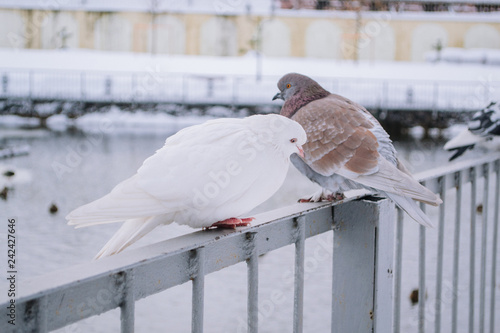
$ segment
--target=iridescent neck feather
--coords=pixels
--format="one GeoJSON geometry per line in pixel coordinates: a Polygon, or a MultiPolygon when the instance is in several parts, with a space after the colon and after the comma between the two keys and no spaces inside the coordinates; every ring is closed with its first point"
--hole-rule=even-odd
{"type": "Polygon", "coordinates": [[[311,102],[328,96],[330,93],[315,82],[314,83],[300,90],[295,94],[286,100],[281,110],[280,114],[287,117],[291,118],[298,110],[306,105],[311,102]]]}

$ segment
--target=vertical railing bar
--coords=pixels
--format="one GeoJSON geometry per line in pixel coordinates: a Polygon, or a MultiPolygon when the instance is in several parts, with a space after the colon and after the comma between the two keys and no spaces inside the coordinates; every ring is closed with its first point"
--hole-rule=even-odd
{"type": "Polygon", "coordinates": [[[397,208],[396,238],[395,259],[395,265],[394,270],[395,274],[394,289],[394,304],[393,327],[393,332],[400,332],[400,327],[401,299],[401,287],[402,265],[402,256],[403,234],[403,211],[399,208],[397,208]]]}
{"type": "Polygon", "coordinates": [[[255,243],[256,235],[255,231],[246,233],[247,245],[247,250],[248,254],[247,265],[248,295],[247,302],[247,319],[248,333],[258,333],[258,255],[255,243]]]}
{"type": "MultiPolygon", "coordinates": [[[[439,215],[438,238],[438,243],[437,264],[436,273],[437,271],[436,284],[435,314],[435,333],[440,333],[441,327],[441,301],[442,291],[443,269],[443,262],[444,240],[444,230],[445,208],[446,202],[445,198],[446,194],[446,176],[442,176],[438,178],[439,190],[440,196],[443,202],[439,207],[439,215]]],[[[422,293],[422,298],[426,294],[422,293]]]]}
{"type": "Polygon", "coordinates": [[[470,215],[471,219],[470,228],[470,252],[469,275],[469,331],[470,333],[474,333],[474,311],[475,289],[475,251],[476,235],[475,231],[476,227],[476,171],[473,166],[469,171],[471,187],[471,196],[470,215]]]}
{"type": "Polygon", "coordinates": [[[34,80],[33,75],[34,77],[34,72],[35,71],[31,70],[29,72],[29,90],[28,97],[31,98],[33,97],[34,82],[33,82],[34,80]]]}
{"type": "Polygon", "coordinates": [[[25,302],[22,307],[24,313],[23,320],[16,320],[16,325],[20,328],[16,330],[15,329],[11,332],[22,332],[27,331],[31,332],[44,333],[48,332],[48,318],[47,307],[48,299],[46,295],[38,298],[31,302],[29,307],[25,302]]]}
{"type": "Polygon", "coordinates": [[[460,234],[461,211],[462,191],[462,171],[455,172],[455,180],[456,195],[455,208],[455,222],[454,239],[453,262],[453,269],[452,288],[453,288],[451,328],[451,333],[457,333],[458,307],[458,289],[459,267],[460,234]]]}
{"type": "Polygon", "coordinates": [[[200,247],[196,249],[191,251],[190,265],[192,284],[192,333],[203,333],[204,305],[204,257],[205,251],[204,247],[200,247]]]}
{"type": "Polygon", "coordinates": [[[86,72],[82,71],[80,73],[80,100],[82,101],[85,99],[86,95],[86,80],[85,73],[86,72]]]}
{"type": "MultiPolygon", "coordinates": [[[[331,311],[332,312],[331,319],[331,329],[330,333],[334,333],[337,331],[336,326],[335,305],[334,301],[336,296],[336,282],[334,278],[336,270],[335,265],[335,246],[336,248],[335,239],[336,241],[335,234],[335,227],[333,228],[332,237],[332,244],[333,244],[331,249],[332,253],[332,268],[331,273],[332,279],[331,300],[332,298],[331,311]]],[[[335,214],[336,210],[332,207],[332,218],[334,222],[332,223],[335,223],[335,214]]]]}
{"type": "MultiPolygon", "coordinates": [[[[419,284],[418,323],[418,333],[425,333],[425,309],[426,299],[425,301],[426,287],[425,279],[426,273],[426,229],[423,225],[419,225],[419,284]]],[[[425,213],[426,209],[426,205],[424,203],[420,203],[421,210],[425,213]]],[[[425,181],[421,184],[425,186],[425,181]]]]}
{"type": "Polygon", "coordinates": [[[492,253],[491,278],[491,288],[490,311],[490,333],[495,333],[495,312],[496,290],[496,269],[497,249],[498,231],[499,217],[500,195],[500,160],[496,160],[494,164],[495,171],[496,177],[494,207],[495,207],[494,214],[493,228],[492,253]]]}
{"type": "Polygon", "coordinates": [[[43,296],[39,301],[39,307],[38,311],[39,319],[39,332],[41,333],[48,332],[48,313],[47,309],[48,305],[48,296],[43,296]]]}
{"type": "Polygon", "coordinates": [[[133,287],[133,271],[128,271],[126,272],[122,272],[118,275],[121,276],[120,286],[123,297],[120,307],[121,333],[134,333],[135,311],[135,301],[133,287]]]}
{"type": "Polygon", "coordinates": [[[488,163],[483,165],[483,196],[482,225],[481,248],[480,279],[479,322],[479,332],[482,333],[484,332],[485,311],[485,299],[486,277],[486,258],[487,236],[488,212],[489,190],[489,168],[488,163]]]}
{"type": "Polygon", "coordinates": [[[306,216],[298,216],[294,221],[296,229],[295,254],[294,301],[294,310],[293,333],[303,333],[303,313],[304,291],[304,271],[305,249],[305,230],[306,216]]]}

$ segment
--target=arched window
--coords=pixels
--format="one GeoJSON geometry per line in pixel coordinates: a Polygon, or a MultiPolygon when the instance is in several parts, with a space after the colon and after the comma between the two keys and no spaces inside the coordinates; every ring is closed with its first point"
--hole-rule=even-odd
{"type": "Polygon", "coordinates": [[[0,25],[0,48],[24,48],[26,44],[27,37],[25,35],[25,30],[23,21],[21,15],[12,11],[0,11],[0,22],[3,22],[0,25]]]}
{"type": "Polygon", "coordinates": [[[262,51],[264,55],[269,56],[285,57],[290,55],[291,42],[290,39],[290,31],[287,25],[281,21],[276,19],[262,23],[261,39],[262,51]]]}
{"type": "Polygon", "coordinates": [[[360,60],[376,60],[391,61],[395,59],[395,45],[396,47],[395,34],[393,28],[383,21],[370,21],[365,24],[358,39],[358,55],[360,60]]]}
{"type": "Polygon", "coordinates": [[[114,51],[131,51],[131,36],[132,28],[130,22],[118,14],[105,14],[96,21],[94,27],[94,47],[99,50],[114,51]]]}
{"type": "Polygon", "coordinates": [[[186,30],[184,22],[174,16],[162,15],[155,18],[155,22],[153,28],[149,29],[148,48],[149,51],[159,54],[185,54],[185,46],[186,30]]]}
{"type": "Polygon", "coordinates": [[[201,26],[200,39],[200,54],[204,55],[219,56],[237,56],[237,29],[234,23],[230,19],[223,17],[214,17],[207,21],[201,26]]]}
{"type": "Polygon", "coordinates": [[[78,48],[79,44],[79,29],[75,18],[72,13],[64,12],[51,12],[45,18],[44,23],[41,27],[41,48],[46,49],[73,48],[78,48]]]}
{"type": "Polygon", "coordinates": [[[468,29],[464,37],[464,48],[500,48],[500,35],[499,31],[490,25],[484,24],[477,24],[468,29]]]}
{"type": "Polygon", "coordinates": [[[325,20],[319,20],[310,24],[306,31],[305,52],[307,57],[338,59],[341,57],[340,49],[341,39],[341,30],[337,25],[325,20]]]}
{"type": "Polygon", "coordinates": [[[443,48],[447,46],[448,42],[448,34],[446,30],[441,26],[437,24],[421,24],[414,29],[412,36],[412,49],[411,59],[414,61],[425,61],[425,53],[432,50],[435,50],[438,45],[443,48]]]}

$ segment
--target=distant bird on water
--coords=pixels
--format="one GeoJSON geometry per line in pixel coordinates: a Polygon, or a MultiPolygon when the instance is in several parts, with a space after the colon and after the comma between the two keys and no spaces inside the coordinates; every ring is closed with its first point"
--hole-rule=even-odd
{"type": "Polygon", "coordinates": [[[484,143],[491,140],[495,137],[500,137],[500,104],[497,102],[491,102],[488,106],[474,114],[471,120],[468,124],[468,128],[449,141],[444,145],[444,149],[455,153],[450,157],[449,162],[457,158],[463,154],[469,149],[473,149],[478,144],[484,143]]]}
{"type": "Polygon", "coordinates": [[[53,202],[49,208],[49,212],[52,214],[56,214],[58,211],[59,210],[56,204],[54,203],[53,202]]]}
{"type": "Polygon", "coordinates": [[[14,176],[15,174],[15,172],[11,170],[8,170],[3,173],[3,174],[5,177],[10,178],[14,176]]]}
{"type": "Polygon", "coordinates": [[[331,200],[339,197],[343,191],[363,188],[387,196],[419,223],[425,226],[432,226],[432,222],[418,206],[414,200],[436,206],[443,202],[434,193],[417,182],[398,158],[389,136],[376,119],[362,106],[344,97],[328,92],[315,81],[308,77],[297,73],[291,73],[282,77],[278,83],[279,91],[272,100],[279,98],[285,101],[280,113],[294,120],[301,124],[307,133],[308,141],[303,147],[305,157],[291,156],[292,163],[307,177],[324,189],[305,200],[312,201],[331,200]]]}
{"type": "Polygon", "coordinates": [[[280,115],[257,115],[241,119],[217,119],[183,129],[166,140],[165,145],[152,156],[146,159],[135,175],[117,185],[110,193],[95,201],[74,210],[66,217],[71,225],[78,227],[107,223],[125,221],[123,225],[97,255],[95,259],[118,253],[160,225],[165,225],[174,222],[197,228],[207,228],[211,227],[232,228],[249,225],[252,219],[240,217],[273,195],[284,181],[290,163],[290,155],[294,153],[303,154],[301,146],[306,142],[306,135],[303,129],[298,123],[280,115]]]}

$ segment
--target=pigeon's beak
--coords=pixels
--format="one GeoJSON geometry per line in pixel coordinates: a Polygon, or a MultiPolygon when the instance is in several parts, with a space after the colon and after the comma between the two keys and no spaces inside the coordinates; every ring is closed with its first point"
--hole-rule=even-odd
{"type": "Polygon", "coordinates": [[[303,158],[305,158],[304,153],[304,152],[301,146],[297,145],[297,148],[299,152],[298,153],[299,156],[303,158]]]}
{"type": "Polygon", "coordinates": [[[278,92],[273,98],[272,100],[280,99],[284,100],[284,98],[282,92],[278,92]]]}

